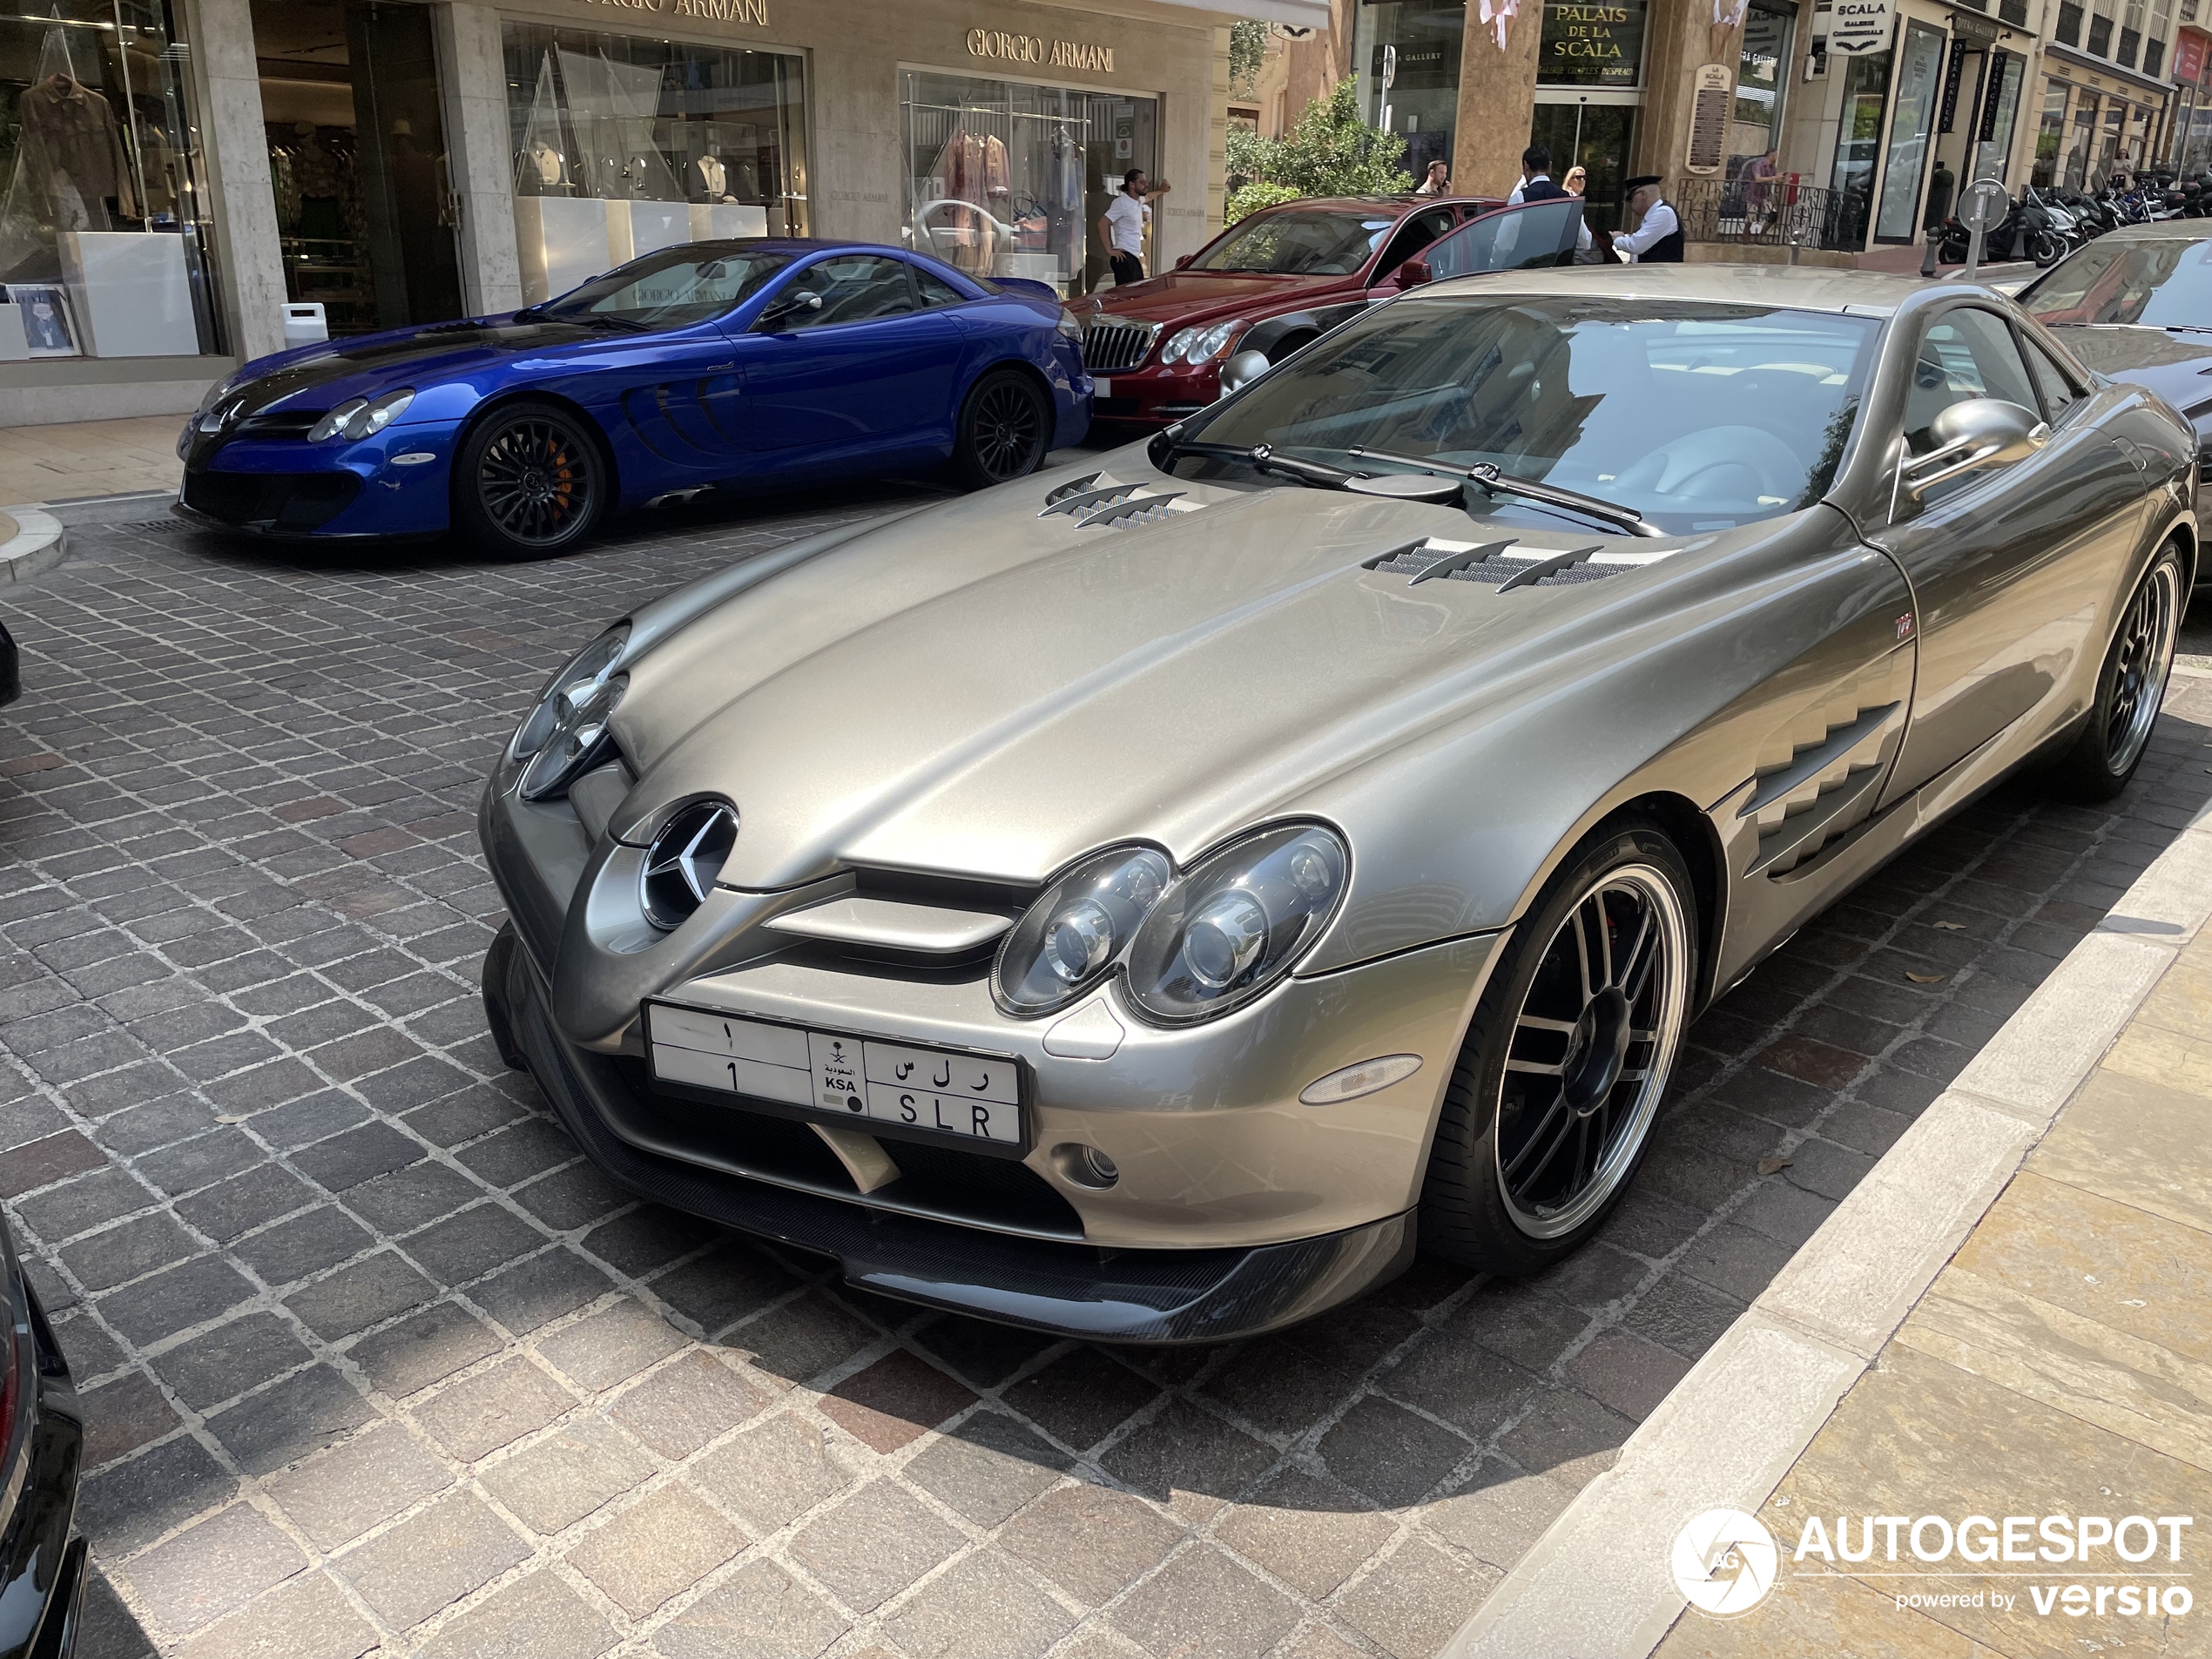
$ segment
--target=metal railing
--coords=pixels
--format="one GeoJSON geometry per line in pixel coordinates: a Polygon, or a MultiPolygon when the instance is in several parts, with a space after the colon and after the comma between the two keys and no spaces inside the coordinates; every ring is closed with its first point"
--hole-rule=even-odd
{"type": "Polygon", "coordinates": [[[1831,248],[1841,246],[1844,212],[1844,192],[1793,181],[1788,174],[1765,179],[1690,179],[1676,184],[1669,196],[1689,242],[1831,248]]]}

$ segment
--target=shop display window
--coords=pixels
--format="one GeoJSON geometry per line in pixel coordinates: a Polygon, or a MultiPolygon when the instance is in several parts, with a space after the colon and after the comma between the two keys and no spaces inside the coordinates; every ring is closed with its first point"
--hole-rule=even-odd
{"type": "Polygon", "coordinates": [[[168,6],[127,0],[18,0],[0,13],[0,361],[62,357],[196,355],[223,349],[212,282],[201,161],[185,80],[185,49],[168,6]]]}
{"type": "Polygon", "coordinates": [[[1777,172],[1785,93],[1789,84],[1795,8],[1754,2],[1746,8],[1730,132],[1730,177],[1772,178],[1777,172]]]}
{"type": "Polygon", "coordinates": [[[1383,0],[1359,6],[1354,47],[1368,120],[1377,127],[1404,138],[1407,147],[1401,165],[1416,180],[1425,177],[1431,161],[1452,162],[1467,9],[1463,0],[1383,0]]]}
{"type": "Polygon", "coordinates": [[[726,238],[810,234],[803,59],[792,52],[732,49],[509,22],[503,24],[516,221],[525,299],[536,304],[635,256],[680,243],[726,238]]]}
{"type": "Polygon", "coordinates": [[[1895,111],[1890,124],[1888,150],[1874,234],[1878,241],[1909,242],[1919,234],[1916,223],[1935,118],[1946,44],[1945,32],[1908,22],[1901,50],[1895,111]]]}
{"type": "MultiPolygon", "coordinates": [[[[902,234],[909,244],[972,275],[1028,279],[1050,284],[1064,297],[1103,285],[1109,260],[1095,227],[1130,168],[1154,171],[1157,132],[1155,99],[907,70],[901,74],[901,121],[908,196],[902,234]]],[[[1148,273],[1158,270],[1152,241],[1143,255],[1148,273]]]]}
{"type": "Polygon", "coordinates": [[[2061,161],[2068,89],[2065,83],[2056,80],[2046,80],[2030,182],[2039,188],[2049,188],[2056,183],[2061,161]]]}

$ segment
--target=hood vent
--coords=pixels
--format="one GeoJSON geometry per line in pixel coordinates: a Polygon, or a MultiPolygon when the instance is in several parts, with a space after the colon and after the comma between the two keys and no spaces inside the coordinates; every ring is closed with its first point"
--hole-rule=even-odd
{"type": "Polygon", "coordinates": [[[1428,537],[1396,547],[1362,562],[1363,568],[1386,574],[1405,574],[1410,586],[1440,578],[1487,583],[1501,593],[1519,588],[1567,586],[1600,580],[1652,563],[1653,555],[1606,556],[1602,544],[1534,557],[1512,555],[1507,550],[1518,544],[1511,539],[1480,544],[1428,537]]]}
{"type": "Polygon", "coordinates": [[[1150,484],[1116,482],[1103,472],[1088,475],[1056,488],[1049,494],[1039,517],[1072,516],[1077,529],[1107,526],[1127,529],[1162,522],[1170,517],[1201,510],[1201,504],[1187,501],[1183,491],[1163,490],[1150,484]]]}

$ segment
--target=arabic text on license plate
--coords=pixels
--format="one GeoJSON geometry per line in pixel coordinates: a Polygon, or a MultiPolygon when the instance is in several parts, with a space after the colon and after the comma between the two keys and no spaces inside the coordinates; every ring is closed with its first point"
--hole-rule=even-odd
{"type": "Polygon", "coordinates": [[[1012,1060],[896,1044],[654,1004],[650,1015],[652,1070],[662,1080],[815,1109],[848,1120],[863,1119],[1008,1144],[1021,1142],[1018,1080],[1012,1060]]]}

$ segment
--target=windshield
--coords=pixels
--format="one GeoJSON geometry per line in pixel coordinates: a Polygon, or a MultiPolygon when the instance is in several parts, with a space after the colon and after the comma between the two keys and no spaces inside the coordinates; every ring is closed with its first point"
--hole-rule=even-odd
{"type": "Polygon", "coordinates": [[[2020,303],[2045,325],[2140,324],[2155,327],[2212,327],[2212,241],[2173,239],[2095,242],[2073,255],[2018,295],[2020,303]]]}
{"type": "Polygon", "coordinates": [[[1254,215],[1238,223],[1193,260],[1190,269],[1217,272],[1250,271],[1288,274],[1346,275],[1359,272],[1398,221],[1393,215],[1350,211],[1293,208],[1254,215]]]}
{"type": "MultiPolygon", "coordinates": [[[[1195,424],[1189,436],[1210,445],[1270,445],[1276,454],[1372,471],[1395,470],[1349,455],[1355,447],[1466,467],[1479,463],[1624,505],[1667,531],[1724,529],[1808,506],[1825,491],[1841,458],[1875,349],[1878,325],[1871,320],[1764,307],[1602,298],[1440,296],[1395,300],[1342,327],[1195,424]]],[[[1554,524],[1583,523],[1572,510],[1522,502],[1493,506],[1475,493],[1470,500],[1488,516],[1554,524]]],[[[1177,462],[1178,469],[1238,465],[1195,458],[1177,462]]]]}
{"type": "Polygon", "coordinates": [[[537,308],[536,316],[555,321],[611,321],[653,330],[677,327],[717,317],[753,293],[794,257],[787,252],[738,250],[711,253],[694,246],[658,251],[627,263],[537,308]]]}

